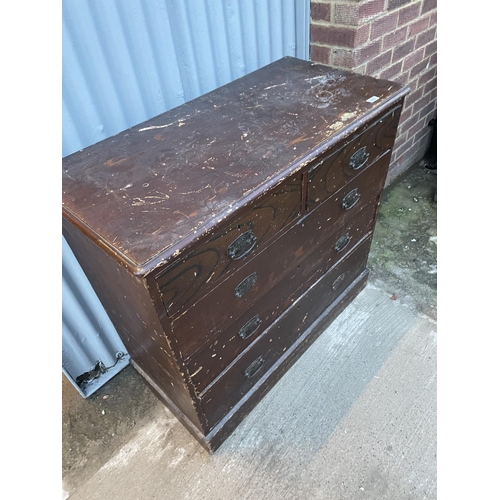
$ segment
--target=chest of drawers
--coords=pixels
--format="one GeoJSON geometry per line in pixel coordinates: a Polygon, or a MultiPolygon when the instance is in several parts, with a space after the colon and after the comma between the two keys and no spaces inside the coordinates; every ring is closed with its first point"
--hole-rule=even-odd
{"type": "Polygon", "coordinates": [[[155,393],[210,452],[216,449],[295,360],[360,291],[367,281],[366,264],[381,191],[386,177],[403,101],[409,89],[392,83],[286,57],[214,91],[63,159],[63,232],[127,348],[133,364],[155,393]]]}

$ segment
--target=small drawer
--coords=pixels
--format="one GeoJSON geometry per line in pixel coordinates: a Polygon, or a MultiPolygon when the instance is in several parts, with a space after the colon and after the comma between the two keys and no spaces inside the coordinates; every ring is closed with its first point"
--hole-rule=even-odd
{"type": "Polygon", "coordinates": [[[297,175],[274,190],[244,214],[223,227],[215,229],[212,233],[186,255],[181,257],[172,265],[157,276],[156,280],[168,315],[172,316],[196,303],[222,279],[226,278],[250,258],[254,257],[262,248],[299,215],[301,208],[301,176],[297,175]]]}
{"type": "Polygon", "coordinates": [[[312,209],[326,200],[348,182],[368,167],[381,156],[389,152],[395,138],[401,110],[401,105],[382,117],[377,119],[362,133],[356,138],[348,142],[334,152],[330,154],[308,170],[307,209],[312,209]]]}
{"type": "Polygon", "coordinates": [[[349,256],[360,245],[367,245],[371,239],[371,232],[375,222],[373,205],[364,209],[352,222],[348,227],[344,227],[298,264],[291,268],[289,274],[267,293],[225,330],[219,334],[202,350],[186,362],[186,368],[196,393],[200,393],[242,352],[253,342],[303,293],[330,268],[349,256]]]}
{"type": "Polygon", "coordinates": [[[207,419],[209,428],[213,428],[245,395],[309,327],[323,312],[334,301],[345,291],[351,282],[364,271],[369,253],[370,241],[366,241],[355,250],[348,258],[343,260],[320,279],[304,294],[214,381],[200,396],[200,405],[207,419]]]}
{"type": "Polygon", "coordinates": [[[247,317],[250,309],[254,310],[253,305],[267,294],[274,294],[276,285],[303,261],[324,241],[329,238],[336,240],[331,244],[336,246],[337,261],[370,230],[377,204],[377,198],[368,199],[368,206],[359,213],[339,226],[335,224],[335,219],[324,214],[319,210],[291,228],[256,257],[250,261],[200,300],[197,304],[172,321],[172,330],[177,340],[182,357],[185,359],[204,348],[206,344],[242,317],[247,317]]]}

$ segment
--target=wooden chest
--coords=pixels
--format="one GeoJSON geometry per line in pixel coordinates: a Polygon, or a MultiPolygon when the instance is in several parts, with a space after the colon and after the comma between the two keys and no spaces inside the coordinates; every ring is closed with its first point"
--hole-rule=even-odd
{"type": "Polygon", "coordinates": [[[294,361],[363,288],[367,279],[366,265],[381,191],[384,185],[404,97],[409,91],[408,87],[286,57],[210,93],[63,159],[63,232],[130,353],[133,365],[167,406],[208,450],[214,451],[294,361]]]}

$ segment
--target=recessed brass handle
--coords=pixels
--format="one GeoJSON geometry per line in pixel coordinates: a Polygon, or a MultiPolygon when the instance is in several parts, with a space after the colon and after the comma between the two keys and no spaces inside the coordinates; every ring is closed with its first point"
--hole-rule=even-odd
{"type": "Polygon", "coordinates": [[[350,233],[346,233],[338,239],[334,247],[334,248],[336,252],[340,252],[344,250],[348,245],[350,242],[352,238],[349,234],[350,233]]]}
{"type": "Polygon", "coordinates": [[[235,287],[234,294],[236,298],[239,298],[246,294],[256,283],[257,281],[257,274],[258,273],[254,272],[247,277],[240,283],[235,287]]]}
{"type": "Polygon", "coordinates": [[[265,361],[263,357],[259,356],[256,360],[251,363],[245,371],[244,374],[247,379],[249,379],[256,375],[256,374],[262,367],[265,361]]]}
{"type": "Polygon", "coordinates": [[[361,197],[361,195],[358,191],[358,188],[355,188],[346,195],[343,199],[342,203],[342,207],[346,210],[348,210],[354,207],[361,197]]]}
{"type": "Polygon", "coordinates": [[[262,322],[258,314],[252,318],[240,329],[239,333],[239,337],[242,339],[246,339],[253,335],[259,328],[262,322]]]}
{"type": "Polygon", "coordinates": [[[340,287],[343,282],[345,278],[345,273],[343,273],[335,279],[331,286],[332,290],[336,290],[340,287]]]}
{"type": "Polygon", "coordinates": [[[368,161],[370,155],[366,150],[366,146],[363,146],[354,153],[351,157],[349,161],[349,167],[354,170],[358,170],[365,166],[368,161]]]}
{"type": "Polygon", "coordinates": [[[251,229],[242,234],[231,243],[228,247],[228,255],[230,259],[235,260],[239,259],[245,256],[250,253],[256,244],[257,240],[251,229]]]}

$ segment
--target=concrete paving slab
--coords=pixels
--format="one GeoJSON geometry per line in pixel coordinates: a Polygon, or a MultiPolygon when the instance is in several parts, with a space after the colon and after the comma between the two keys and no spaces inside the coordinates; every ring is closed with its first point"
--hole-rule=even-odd
{"type": "Polygon", "coordinates": [[[387,292],[369,285],[297,362],[214,455],[209,456],[166,409],[162,410],[104,464],[90,479],[71,495],[71,499],[118,498],[124,500],[141,498],[198,499],[350,498],[427,499],[436,498],[436,421],[435,417],[436,381],[436,326],[434,321],[393,300],[387,292]]]}

